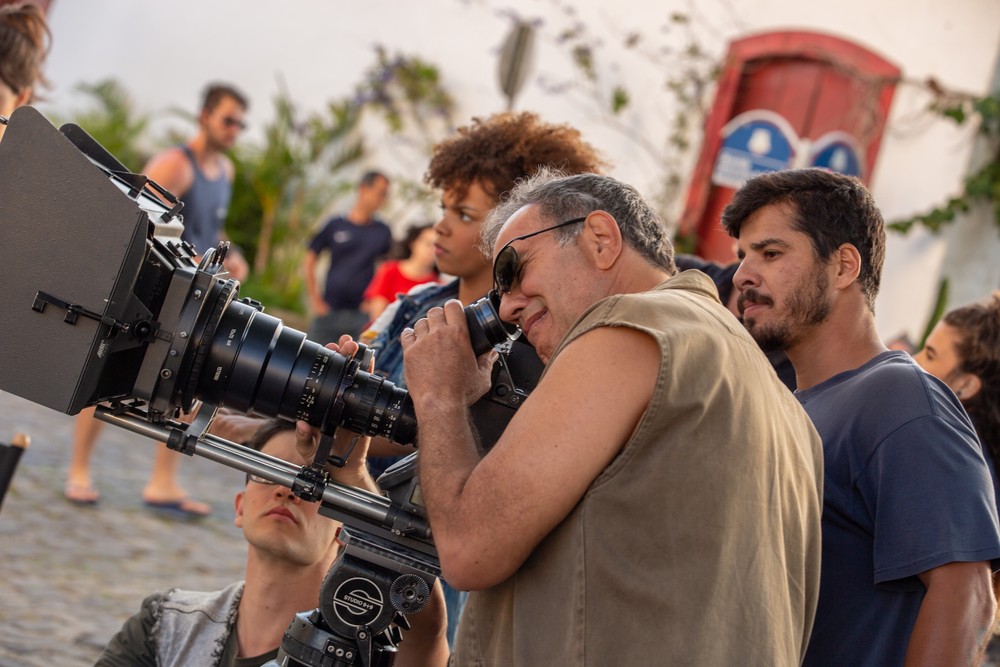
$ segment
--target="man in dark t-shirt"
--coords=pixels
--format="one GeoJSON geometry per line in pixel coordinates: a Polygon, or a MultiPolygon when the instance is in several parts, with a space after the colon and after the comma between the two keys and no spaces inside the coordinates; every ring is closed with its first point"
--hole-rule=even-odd
{"type": "Polygon", "coordinates": [[[312,239],[304,263],[305,277],[313,318],[308,337],[320,343],[336,342],[342,334],[359,335],[368,318],[360,309],[364,291],[372,279],[377,261],[389,251],[392,243],[391,229],[374,215],[388,195],[389,181],[385,175],[371,170],[363,176],[359,184],[357,199],[348,214],[331,218],[312,239]],[[324,291],[320,291],[316,275],[317,258],[324,252],[329,252],[329,269],[326,275],[324,291]]]}
{"type": "Polygon", "coordinates": [[[991,582],[992,562],[1000,557],[996,501],[983,450],[961,405],[946,385],[921,370],[905,352],[887,350],[875,329],[874,308],[885,252],[884,221],[870,194],[857,179],[815,168],[769,173],[749,180],[736,194],[722,215],[722,224],[738,242],[741,263],[733,278],[744,324],[763,349],[784,349],[796,370],[797,397],[810,416],[823,441],[825,467],[821,580],[817,612],[804,663],[807,667],[851,665],[900,666],[904,664],[979,665],[996,608],[991,582]]]}

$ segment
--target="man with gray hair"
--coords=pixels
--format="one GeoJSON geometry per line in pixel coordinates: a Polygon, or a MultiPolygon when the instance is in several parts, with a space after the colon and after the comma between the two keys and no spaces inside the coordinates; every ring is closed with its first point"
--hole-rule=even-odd
{"type": "Polygon", "coordinates": [[[402,333],[405,375],[419,424],[421,486],[445,578],[456,587],[473,590],[459,626],[453,664],[528,665],[689,664],[799,665],[811,630],[819,579],[822,458],[819,439],[804,411],[780,382],[753,340],[719,301],[713,282],[697,271],[675,275],[672,248],[659,217],[631,186],[593,173],[566,177],[544,173],[519,185],[486,221],[484,236],[491,249],[502,320],[518,325],[546,363],[545,374],[488,453],[478,450],[467,407],[489,388],[491,354],[474,359],[460,302],[450,300],[402,333]]]}

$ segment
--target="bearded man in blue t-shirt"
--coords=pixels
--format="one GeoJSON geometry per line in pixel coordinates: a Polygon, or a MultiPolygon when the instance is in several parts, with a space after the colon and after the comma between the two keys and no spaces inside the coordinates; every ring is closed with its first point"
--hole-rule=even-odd
{"type": "Polygon", "coordinates": [[[795,368],[799,399],[822,437],[825,463],[822,568],[818,609],[804,665],[967,665],[980,663],[996,605],[991,584],[991,562],[1000,557],[996,503],[990,474],[979,441],[961,405],[946,385],[921,370],[905,352],[886,350],[874,328],[874,308],[885,252],[884,221],[870,194],[857,179],[817,169],[769,173],[747,181],[723,213],[723,225],[738,242],[741,264],[733,278],[744,325],[764,349],[784,349],[795,368]]]}

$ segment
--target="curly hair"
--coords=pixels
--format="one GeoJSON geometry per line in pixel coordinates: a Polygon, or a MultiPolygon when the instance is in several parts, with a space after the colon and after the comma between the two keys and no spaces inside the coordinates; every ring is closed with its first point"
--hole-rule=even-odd
{"type": "Polygon", "coordinates": [[[1000,291],[994,293],[987,300],[954,309],[944,316],[943,321],[957,330],[961,339],[955,346],[960,360],[959,371],[977,375],[982,385],[978,393],[962,402],[976,429],[984,448],[996,464],[1000,464],[1000,291]]]}
{"type": "Polygon", "coordinates": [[[26,2],[0,7],[0,79],[16,94],[39,83],[47,86],[47,82],[42,73],[42,65],[48,52],[51,39],[51,34],[42,11],[36,4],[26,2]]]}
{"type": "Polygon", "coordinates": [[[532,175],[543,165],[569,174],[599,172],[607,165],[591,145],[582,140],[580,132],[570,126],[545,123],[536,114],[527,112],[516,113],[504,112],[485,118],[474,118],[471,124],[459,129],[455,135],[436,144],[424,181],[438,190],[454,190],[463,198],[472,182],[477,182],[497,202],[522,178],[532,175]]]}

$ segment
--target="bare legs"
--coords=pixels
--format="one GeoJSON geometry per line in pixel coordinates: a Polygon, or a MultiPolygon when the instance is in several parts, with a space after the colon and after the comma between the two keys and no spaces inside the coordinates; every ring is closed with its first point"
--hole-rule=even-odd
{"type": "Polygon", "coordinates": [[[94,418],[94,408],[87,408],[80,413],[75,420],[74,430],[73,447],[66,485],[64,492],[67,499],[77,504],[94,504],[98,499],[99,493],[93,486],[90,471],[90,460],[94,445],[103,425],[102,423],[94,418]]]}
{"type": "Polygon", "coordinates": [[[211,511],[210,505],[187,497],[187,492],[177,484],[177,474],[182,454],[169,448],[163,443],[157,443],[154,463],[149,480],[142,494],[144,502],[152,506],[165,505],[172,505],[174,509],[183,513],[198,516],[208,515],[211,511]]]}
{"type": "MultiPolygon", "coordinates": [[[[176,482],[181,455],[160,443],[157,447],[151,473],[142,495],[144,501],[154,507],[166,507],[184,514],[198,516],[210,513],[210,508],[207,504],[188,498],[186,491],[176,482]]],[[[90,467],[93,449],[104,423],[94,418],[94,408],[88,408],[78,415],[75,422],[73,447],[65,491],[66,499],[79,504],[92,504],[98,500],[99,492],[94,488],[90,467]]]]}

